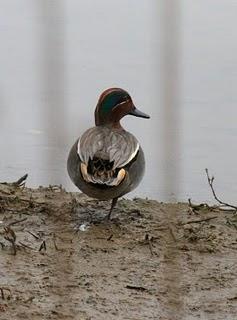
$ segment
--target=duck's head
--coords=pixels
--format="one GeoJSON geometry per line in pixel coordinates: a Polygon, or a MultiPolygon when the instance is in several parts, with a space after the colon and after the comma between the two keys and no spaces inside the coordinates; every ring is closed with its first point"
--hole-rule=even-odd
{"type": "Polygon", "coordinates": [[[109,88],[102,93],[98,101],[95,111],[95,122],[96,126],[103,125],[112,125],[117,126],[122,118],[127,115],[132,115],[138,117],[146,118],[150,118],[150,116],[138,110],[134,105],[132,99],[129,94],[125,90],[118,88],[109,88]]]}

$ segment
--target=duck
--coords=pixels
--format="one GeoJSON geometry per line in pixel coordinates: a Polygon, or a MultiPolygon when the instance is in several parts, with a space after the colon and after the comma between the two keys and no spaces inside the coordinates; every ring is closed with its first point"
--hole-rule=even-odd
{"type": "Polygon", "coordinates": [[[95,126],[85,131],[76,141],[71,148],[67,162],[67,170],[70,178],[77,188],[89,197],[101,200],[111,200],[111,206],[108,215],[105,217],[110,221],[112,212],[119,198],[135,189],[139,184],[144,176],[145,164],[145,160],[144,153],[140,144],[134,135],[124,129],[120,122],[123,117],[127,115],[148,119],[150,116],[136,108],[128,92],[120,88],[109,88],[103,92],[100,96],[94,112],[95,122],[95,126]]]}

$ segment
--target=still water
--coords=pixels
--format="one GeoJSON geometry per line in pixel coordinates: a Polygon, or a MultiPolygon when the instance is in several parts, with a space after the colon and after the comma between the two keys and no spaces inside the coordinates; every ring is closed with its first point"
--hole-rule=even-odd
{"type": "Polygon", "coordinates": [[[2,0],[0,4],[0,109],[1,113],[0,122],[0,181],[13,181],[25,173],[29,173],[28,185],[33,186],[53,184],[61,184],[69,190],[75,190],[67,175],[66,168],[67,154],[73,142],[84,130],[93,125],[93,113],[99,94],[108,87],[119,86],[129,91],[137,107],[152,116],[150,120],[127,117],[123,120],[123,126],[137,136],[145,152],[147,165],[146,174],[142,183],[131,196],[147,197],[165,201],[169,200],[184,201],[189,197],[198,201],[210,201],[212,197],[206,182],[205,167],[216,177],[216,189],[223,199],[237,203],[237,153],[236,149],[237,137],[237,43],[237,2],[220,0],[180,1],[173,0],[111,1],[107,0],[95,1],[74,0],[70,1],[2,0]]]}

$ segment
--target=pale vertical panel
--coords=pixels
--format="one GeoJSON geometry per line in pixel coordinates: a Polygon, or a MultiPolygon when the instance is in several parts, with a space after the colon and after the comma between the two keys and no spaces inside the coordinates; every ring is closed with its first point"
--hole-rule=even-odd
{"type": "MultiPolygon", "coordinates": [[[[160,2],[161,32],[161,60],[160,64],[161,95],[162,121],[162,142],[163,146],[162,150],[163,184],[163,190],[166,201],[172,200],[176,201],[179,197],[180,191],[180,156],[181,152],[180,147],[181,146],[180,139],[181,122],[180,111],[180,69],[181,57],[180,53],[181,45],[180,28],[181,24],[180,15],[180,2],[176,0],[164,0],[160,2]]],[[[168,319],[183,319],[184,315],[184,302],[181,294],[183,278],[182,262],[179,249],[177,247],[177,235],[176,231],[177,215],[174,208],[168,208],[163,212],[166,219],[167,229],[165,255],[167,263],[163,272],[164,282],[166,285],[167,295],[166,300],[164,303],[168,319]]]]}
{"type": "Polygon", "coordinates": [[[64,1],[57,0],[45,0],[43,1],[39,1],[38,8],[41,19],[40,24],[41,35],[40,39],[41,43],[41,58],[40,56],[41,68],[40,72],[41,80],[41,90],[42,108],[44,120],[44,126],[48,141],[45,143],[50,146],[47,153],[48,157],[46,165],[48,166],[49,174],[48,181],[57,182],[62,178],[59,176],[62,171],[60,167],[65,166],[65,160],[62,151],[65,146],[67,131],[67,117],[65,95],[66,88],[65,77],[65,24],[64,1]]]}
{"type": "Polygon", "coordinates": [[[180,19],[180,5],[179,1],[173,0],[162,1],[161,10],[161,35],[162,39],[161,56],[161,98],[162,120],[163,166],[163,188],[165,197],[168,201],[172,200],[176,201],[179,197],[180,191],[180,157],[181,153],[180,146],[180,127],[181,123],[180,112],[180,72],[181,54],[180,19]]]}

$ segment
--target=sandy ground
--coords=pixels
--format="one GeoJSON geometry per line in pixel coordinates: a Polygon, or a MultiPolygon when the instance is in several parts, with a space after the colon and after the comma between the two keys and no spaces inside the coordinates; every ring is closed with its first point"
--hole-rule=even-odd
{"type": "Polygon", "coordinates": [[[111,222],[104,221],[104,216],[108,213],[109,203],[89,199],[82,195],[69,193],[58,187],[41,188],[34,190],[0,183],[0,318],[5,320],[26,319],[38,320],[47,319],[111,320],[116,319],[152,319],[169,320],[184,319],[237,320],[237,216],[229,213],[211,211],[205,209],[194,212],[185,204],[165,204],[150,200],[136,199],[132,201],[123,199],[118,202],[111,222]]]}

